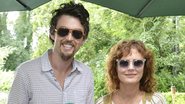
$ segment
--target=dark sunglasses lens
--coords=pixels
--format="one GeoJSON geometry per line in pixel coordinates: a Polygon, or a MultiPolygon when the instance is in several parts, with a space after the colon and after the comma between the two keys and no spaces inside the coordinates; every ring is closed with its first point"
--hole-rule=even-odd
{"type": "Polygon", "coordinates": [[[135,60],[134,62],[134,66],[139,67],[140,67],[145,63],[141,60],[135,60]]]}
{"type": "Polygon", "coordinates": [[[124,60],[120,60],[119,63],[120,67],[128,67],[129,63],[128,61],[124,60]]]}
{"type": "Polygon", "coordinates": [[[74,38],[79,39],[81,39],[83,35],[83,33],[81,31],[77,30],[73,30],[72,34],[74,38]]]}
{"type": "Polygon", "coordinates": [[[67,34],[68,36],[69,30],[70,29],[61,28],[60,27],[57,31],[57,34],[62,37],[66,36],[67,34]]]}

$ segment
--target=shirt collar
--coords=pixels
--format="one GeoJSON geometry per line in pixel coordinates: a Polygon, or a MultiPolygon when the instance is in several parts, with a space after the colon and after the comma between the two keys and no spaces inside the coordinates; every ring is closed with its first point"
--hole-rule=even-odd
{"type": "Polygon", "coordinates": [[[82,73],[83,71],[83,70],[80,66],[79,62],[76,60],[74,60],[73,63],[73,67],[72,72],[76,70],[77,70],[82,73]]]}

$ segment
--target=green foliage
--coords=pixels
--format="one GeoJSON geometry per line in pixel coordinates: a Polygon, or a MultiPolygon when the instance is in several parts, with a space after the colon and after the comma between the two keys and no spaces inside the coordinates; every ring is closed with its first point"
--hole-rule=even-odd
{"type": "Polygon", "coordinates": [[[9,30],[7,28],[7,23],[6,19],[7,17],[7,13],[0,13],[0,47],[2,47],[9,46],[9,45],[12,41],[11,35],[9,30]]]}
{"type": "Polygon", "coordinates": [[[168,93],[163,93],[163,94],[165,97],[167,101],[167,104],[180,104],[184,104],[185,100],[185,93],[176,93],[174,97],[174,102],[172,103],[172,93],[170,92],[166,92],[168,93]]]}
{"type": "Polygon", "coordinates": [[[18,65],[23,62],[30,59],[30,53],[23,48],[24,49],[18,48],[20,49],[16,49],[11,53],[13,54],[10,54],[7,58],[6,62],[4,66],[4,69],[7,71],[11,70],[11,71],[15,70],[18,65]]]}
{"type": "Polygon", "coordinates": [[[10,90],[14,77],[14,72],[10,71],[7,72],[0,70],[0,77],[1,75],[0,80],[0,104],[7,104],[8,96],[8,94],[10,90]]]}
{"type": "Polygon", "coordinates": [[[7,47],[0,47],[0,70],[4,70],[2,69],[5,63],[5,61],[9,55],[10,54],[12,53],[14,49],[11,47],[5,46],[7,47]]]}
{"type": "Polygon", "coordinates": [[[177,91],[180,92],[184,92],[185,90],[185,78],[184,74],[180,73],[178,75],[174,76],[172,75],[170,71],[166,70],[161,70],[160,74],[159,72],[157,76],[158,87],[158,91],[165,92],[167,92],[171,89],[170,88],[172,85],[175,86],[177,91]]]}
{"type": "Polygon", "coordinates": [[[0,92],[6,92],[10,91],[11,86],[14,78],[14,72],[9,71],[9,72],[0,71],[0,77],[1,75],[0,80],[0,92]]]}
{"type": "Polygon", "coordinates": [[[48,36],[47,36],[43,34],[43,35],[39,37],[37,47],[33,50],[35,50],[33,54],[32,53],[32,58],[35,58],[42,55],[48,48],[52,46],[51,42],[49,41],[48,36]]]}
{"type": "Polygon", "coordinates": [[[8,56],[6,60],[6,62],[4,66],[4,69],[8,71],[9,70],[15,70],[18,65],[23,62],[30,59],[31,46],[32,38],[32,28],[30,22],[30,13],[28,12],[20,12],[19,16],[14,26],[15,30],[15,34],[12,36],[10,36],[10,38],[13,37],[13,41],[7,44],[13,47],[17,47],[16,48],[13,52],[13,53],[8,56]]]}

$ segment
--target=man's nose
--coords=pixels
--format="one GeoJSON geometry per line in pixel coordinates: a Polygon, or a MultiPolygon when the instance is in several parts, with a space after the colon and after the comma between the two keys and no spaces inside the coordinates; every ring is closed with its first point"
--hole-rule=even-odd
{"type": "Polygon", "coordinates": [[[71,40],[75,39],[74,38],[72,35],[72,31],[71,33],[70,31],[66,37],[66,39],[71,40]]]}

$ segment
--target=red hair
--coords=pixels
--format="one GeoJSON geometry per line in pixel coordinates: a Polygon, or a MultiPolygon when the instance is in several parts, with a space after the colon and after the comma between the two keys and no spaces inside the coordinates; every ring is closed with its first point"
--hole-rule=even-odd
{"type": "Polygon", "coordinates": [[[150,93],[153,93],[155,90],[156,82],[154,76],[154,58],[152,52],[148,49],[147,49],[142,41],[134,40],[129,40],[127,41],[122,41],[113,46],[110,51],[108,55],[106,66],[107,76],[107,84],[109,92],[111,92],[115,90],[119,89],[120,80],[119,80],[117,72],[117,59],[121,59],[122,56],[127,56],[130,52],[132,47],[133,48],[134,48],[138,50],[138,51],[146,60],[145,64],[144,69],[143,75],[140,81],[140,85],[139,88],[142,92],[143,91],[150,93]]]}

